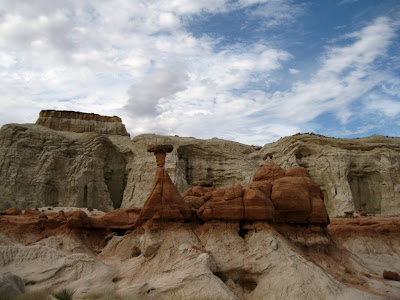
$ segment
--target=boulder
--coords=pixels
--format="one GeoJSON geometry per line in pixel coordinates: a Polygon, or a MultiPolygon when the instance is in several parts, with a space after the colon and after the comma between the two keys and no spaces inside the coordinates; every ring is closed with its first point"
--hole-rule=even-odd
{"type": "Polygon", "coordinates": [[[398,273],[391,271],[387,271],[386,269],[383,273],[383,278],[384,278],[389,280],[400,281],[400,276],[398,273]]]}
{"type": "Polygon", "coordinates": [[[78,211],[74,211],[68,219],[67,218],[66,224],[68,228],[90,228],[90,223],[88,215],[83,211],[81,210],[76,210],[78,211]]]}

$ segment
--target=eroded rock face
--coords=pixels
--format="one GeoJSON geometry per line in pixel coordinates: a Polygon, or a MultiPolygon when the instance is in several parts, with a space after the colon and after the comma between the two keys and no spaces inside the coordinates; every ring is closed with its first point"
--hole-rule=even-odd
{"type": "Polygon", "coordinates": [[[217,220],[246,221],[263,221],[293,224],[312,224],[325,225],[329,224],[329,218],[324,204],[322,192],[317,183],[310,179],[308,173],[304,168],[298,167],[292,168],[287,171],[270,162],[263,165],[256,173],[254,177],[254,182],[248,184],[243,187],[238,184],[234,186],[216,189],[195,186],[182,194],[184,201],[194,209],[201,204],[203,205],[197,210],[198,217],[204,221],[217,220]]]}
{"type": "Polygon", "coordinates": [[[86,113],[70,111],[42,110],[36,123],[37,125],[41,125],[57,131],[70,131],[79,133],[88,132],[92,132],[101,133],[109,135],[116,135],[129,136],[124,125],[120,117],[114,116],[113,117],[107,116],[103,116],[92,113],[86,113]]]}
{"type": "Polygon", "coordinates": [[[284,168],[290,168],[296,166],[304,167],[309,173],[311,178],[319,184],[324,194],[325,205],[330,216],[341,216],[346,211],[359,212],[366,203],[366,214],[373,214],[394,215],[400,213],[400,172],[400,139],[381,136],[374,136],[357,139],[337,139],[311,134],[300,134],[283,138],[274,143],[267,144],[259,151],[264,160],[273,162],[284,168]]]}
{"type": "Polygon", "coordinates": [[[79,133],[56,131],[37,125],[23,125],[9,124],[2,127],[0,131],[0,209],[6,209],[12,206],[22,208],[48,206],[69,206],[98,208],[104,212],[120,206],[125,185],[125,159],[112,142],[106,136],[94,133],[79,133]]]}
{"type": "Polygon", "coordinates": [[[173,146],[172,152],[166,157],[165,168],[180,193],[188,189],[193,185],[205,185],[217,188],[237,184],[245,184],[251,181],[252,177],[263,161],[257,154],[259,148],[238,143],[219,139],[202,140],[193,138],[182,137],[162,136],[151,134],[135,136],[129,146],[133,153],[132,157],[127,166],[130,171],[124,195],[122,207],[132,207],[130,206],[142,207],[148,196],[148,192],[152,187],[156,170],[153,155],[146,150],[150,146],[168,144],[173,146]]]}
{"type": "Polygon", "coordinates": [[[166,160],[166,169],[180,192],[184,192],[193,185],[200,183],[217,188],[239,184],[243,186],[259,176],[283,176],[278,172],[269,174],[255,173],[263,163],[272,162],[281,167],[287,169],[298,166],[304,167],[313,179],[321,188],[328,213],[332,216],[343,215],[345,211],[359,212],[365,202],[367,213],[380,213],[386,215],[392,215],[400,212],[399,200],[400,196],[400,139],[378,136],[356,139],[336,139],[310,134],[301,134],[281,139],[275,143],[267,144],[261,149],[237,143],[215,139],[207,140],[200,140],[192,138],[168,137],[153,135],[141,135],[134,138],[129,146],[133,154],[127,168],[131,170],[124,196],[123,207],[137,206],[141,207],[147,198],[148,192],[152,185],[155,168],[152,155],[147,152],[147,145],[170,143],[175,147],[166,160]]]}

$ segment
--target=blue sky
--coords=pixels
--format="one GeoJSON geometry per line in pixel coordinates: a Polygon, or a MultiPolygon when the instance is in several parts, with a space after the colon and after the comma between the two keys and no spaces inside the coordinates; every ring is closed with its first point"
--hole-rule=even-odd
{"type": "Polygon", "coordinates": [[[132,137],[142,133],[152,133],[209,138],[216,137],[238,141],[244,143],[261,145],[298,132],[312,132],[335,137],[360,137],[375,134],[400,136],[400,5],[398,1],[339,0],[334,1],[248,0],[224,1],[220,0],[86,1],[75,0],[29,1],[1,0],[0,8],[0,123],[34,123],[41,109],[73,110],[121,117],[132,137]]]}

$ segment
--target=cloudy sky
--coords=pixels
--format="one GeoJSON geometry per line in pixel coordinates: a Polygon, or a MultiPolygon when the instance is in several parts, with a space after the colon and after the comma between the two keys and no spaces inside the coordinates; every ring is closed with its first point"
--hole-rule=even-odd
{"type": "Polygon", "coordinates": [[[400,4],[398,0],[317,0],[313,1],[277,0],[93,0],[0,0],[0,125],[7,123],[34,123],[41,109],[71,110],[121,116],[132,137],[142,133],[152,133],[208,138],[217,137],[249,144],[261,145],[298,132],[312,132],[335,137],[358,137],[376,134],[400,136],[400,4]]]}

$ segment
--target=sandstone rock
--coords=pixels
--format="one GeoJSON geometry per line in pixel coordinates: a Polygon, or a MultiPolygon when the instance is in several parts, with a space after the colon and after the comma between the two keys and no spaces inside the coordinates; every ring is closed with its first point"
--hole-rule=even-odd
{"type": "Polygon", "coordinates": [[[76,210],[78,211],[74,211],[71,216],[67,219],[66,223],[67,227],[72,228],[90,228],[90,223],[88,215],[84,212],[80,210],[76,210]]]}
{"type": "Polygon", "coordinates": [[[400,281],[400,275],[397,273],[392,271],[388,271],[386,269],[383,273],[383,278],[396,281],[400,281]]]}
{"type": "Polygon", "coordinates": [[[88,132],[93,132],[111,135],[116,135],[129,136],[124,125],[119,117],[115,116],[111,117],[107,116],[102,116],[97,114],[68,111],[42,110],[36,123],[37,125],[41,125],[57,131],[70,131],[79,133],[88,132]]]}
{"type": "Polygon", "coordinates": [[[213,181],[195,181],[193,182],[192,183],[193,186],[210,187],[213,187],[213,181]]]}
{"type": "Polygon", "coordinates": [[[244,220],[254,221],[263,220],[273,222],[275,214],[275,209],[271,201],[270,197],[272,186],[270,183],[266,183],[263,185],[256,184],[252,183],[254,184],[249,184],[244,187],[244,193],[243,197],[244,207],[244,220]]]}
{"type": "Polygon", "coordinates": [[[168,144],[163,144],[159,145],[149,145],[147,149],[148,152],[159,153],[168,153],[172,152],[173,148],[173,146],[168,144]]]}
{"type": "Polygon", "coordinates": [[[274,143],[267,144],[259,151],[264,160],[271,161],[284,168],[299,166],[306,168],[312,179],[319,184],[324,195],[325,205],[330,216],[341,216],[346,211],[358,211],[362,208],[362,204],[366,202],[366,214],[377,214],[392,215],[400,213],[399,201],[400,197],[400,176],[398,171],[400,164],[400,139],[381,136],[374,136],[356,139],[339,139],[310,134],[300,134],[283,138],[274,143]]]}
{"type": "Polygon", "coordinates": [[[3,273],[5,274],[0,274],[0,295],[6,292],[10,295],[16,295],[20,294],[24,292],[24,284],[23,280],[19,277],[11,273],[3,273]]]}
{"type": "Polygon", "coordinates": [[[141,209],[135,208],[130,208],[126,209],[117,209],[110,212],[101,217],[101,220],[104,222],[111,228],[119,229],[123,229],[132,228],[137,220],[139,216],[141,209]]]}
{"type": "MultiPolygon", "coordinates": [[[[283,168],[288,168],[300,166],[305,168],[315,182],[321,187],[328,213],[333,216],[340,215],[349,210],[359,211],[366,202],[366,214],[380,213],[388,215],[399,213],[400,185],[400,177],[397,170],[400,165],[400,139],[378,136],[356,139],[337,139],[308,134],[300,134],[282,139],[274,143],[266,144],[260,151],[255,148],[231,142],[215,139],[203,141],[192,138],[168,137],[153,135],[143,135],[133,138],[131,146],[134,157],[129,163],[130,173],[122,207],[142,206],[153,181],[154,167],[151,156],[147,152],[147,145],[168,144],[174,145],[174,149],[167,159],[166,168],[180,192],[187,191],[195,181],[209,181],[217,188],[239,184],[244,185],[250,182],[254,174],[254,180],[277,178],[283,175],[279,168],[272,174],[255,173],[262,163],[273,162],[283,168]]],[[[298,171],[303,169],[292,169],[287,177],[299,177],[298,171]]]]}
{"type": "Polygon", "coordinates": [[[168,144],[174,146],[171,154],[167,154],[165,168],[173,182],[177,187],[180,194],[199,182],[202,182],[217,188],[221,187],[234,185],[238,183],[243,185],[251,181],[252,177],[259,166],[264,161],[257,155],[259,151],[253,147],[234,142],[217,139],[203,140],[192,138],[154,135],[150,134],[135,136],[128,148],[132,150],[133,154],[128,161],[127,167],[130,171],[122,205],[123,209],[132,206],[138,207],[142,207],[148,196],[148,191],[152,189],[156,167],[154,163],[153,155],[147,152],[147,148],[156,145],[163,145],[168,144]]]}
{"type": "Polygon", "coordinates": [[[24,210],[24,215],[36,216],[40,215],[41,212],[37,209],[30,209],[28,208],[24,210]]]}
{"type": "Polygon", "coordinates": [[[157,163],[157,169],[155,178],[153,188],[140,213],[135,226],[141,226],[146,221],[151,219],[156,220],[180,220],[182,221],[191,217],[191,211],[188,205],[183,200],[176,187],[171,180],[168,174],[164,169],[165,159],[165,152],[161,151],[171,151],[171,147],[163,145],[163,146],[156,148],[150,148],[148,152],[154,152],[157,163]]]}
{"type": "Polygon", "coordinates": [[[22,213],[21,209],[17,207],[14,207],[7,209],[6,212],[7,215],[21,215],[22,213]]]}
{"type": "Polygon", "coordinates": [[[286,173],[286,171],[277,165],[273,163],[269,162],[266,162],[261,168],[257,170],[253,177],[253,181],[271,181],[284,177],[286,173]]]}
{"type": "Polygon", "coordinates": [[[55,131],[36,125],[18,125],[12,124],[3,126],[0,131],[0,191],[0,209],[5,209],[12,206],[24,209],[28,207],[63,206],[91,207],[106,211],[110,210],[114,207],[119,207],[122,199],[125,182],[125,158],[107,137],[94,133],[79,133],[55,131]]]}
{"type": "Polygon", "coordinates": [[[260,227],[256,230],[250,230],[245,240],[237,234],[238,224],[214,221],[191,230],[190,224],[167,224],[157,232],[147,230],[143,233],[129,235],[119,240],[111,247],[107,247],[101,255],[106,263],[112,265],[119,270],[119,274],[125,274],[116,283],[116,287],[121,293],[140,296],[146,295],[155,298],[173,298],[194,299],[198,298],[213,299],[265,299],[267,294],[269,299],[367,299],[371,297],[369,293],[344,285],[319,266],[309,261],[299,253],[299,250],[269,226],[260,227]],[[157,251],[147,258],[142,255],[132,257],[132,251],[143,250],[147,239],[153,240],[147,245],[157,244],[157,251]]]}
{"type": "Polygon", "coordinates": [[[234,186],[216,189],[210,189],[198,187],[194,187],[183,193],[184,201],[191,204],[193,209],[197,209],[196,205],[205,202],[197,211],[198,217],[204,221],[217,220],[240,221],[264,221],[295,224],[316,224],[325,226],[330,223],[323,200],[323,195],[318,185],[309,176],[307,172],[304,168],[298,167],[286,171],[272,163],[267,163],[262,166],[255,177],[257,180],[243,187],[238,184],[234,186]],[[211,196],[206,196],[206,192],[211,193],[211,196]]]}
{"type": "Polygon", "coordinates": [[[29,246],[13,245],[11,246],[0,246],[0,275],[10,272],[19,277],[24,281],[27,291],[47,289],[58,290],[68,288],[76,291],[74,295],[76,297],[91,292],[96,292],[106,289],[112,289],[113,285],[112,280],[115,276],[115,271],[111,268],[102,263],[98,262],[88,255],[81,253],[67,255],[61,251],[45,246],[37,245],[29,246]]]}

